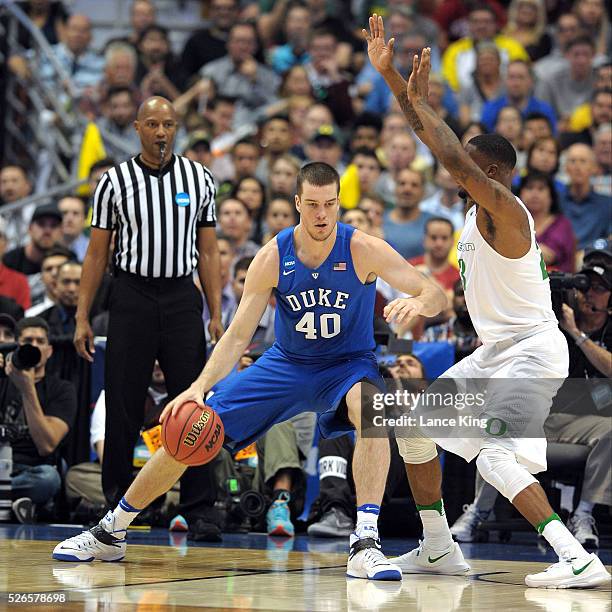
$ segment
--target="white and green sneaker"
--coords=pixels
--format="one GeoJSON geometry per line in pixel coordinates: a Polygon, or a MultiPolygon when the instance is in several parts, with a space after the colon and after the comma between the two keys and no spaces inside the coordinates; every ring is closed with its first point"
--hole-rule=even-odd
{"type": "Polygon", "coordinates": [[[526,575],[525,584],[530,587],[549,588],[590,588],[610,585],[611,575],[596,554],[592,553],[585,556],[572,558],[568,555],[561,558],[559,562],[551,565],[542,572],[534,574],[526,575]]]}
{"type": "Polygon", "coordinates": [[[459,545],[455,542],[446,550],[433,550],[428,547],[426,541],[420,541],[419,547],[399,557],[390,559],[389,561],[400,567],[403,573],[420,573],[450,575],[461,575],[466,573],[471,569],[465,560],[459,545]]]}

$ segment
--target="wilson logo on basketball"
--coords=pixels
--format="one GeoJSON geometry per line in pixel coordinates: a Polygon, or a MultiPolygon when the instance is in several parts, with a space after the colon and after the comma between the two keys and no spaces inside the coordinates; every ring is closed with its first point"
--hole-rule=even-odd
{"type": "Polygon", "coordinates": [[[210,417],[210,412],[203,412],[198,420],[194,423],[192,425],[191,429],[184,438],[183,443],[188,446],[193,447],[197,441],[200,435],[207,423],[210,417]]]}
{"type": "Polygon", "coordinates": [[[207,452],[211,451],[215,445],[221,433],[221,424],[217,423],[214,431],[210,437],[209,441],[206,443],[205,448],[207,452]]]}

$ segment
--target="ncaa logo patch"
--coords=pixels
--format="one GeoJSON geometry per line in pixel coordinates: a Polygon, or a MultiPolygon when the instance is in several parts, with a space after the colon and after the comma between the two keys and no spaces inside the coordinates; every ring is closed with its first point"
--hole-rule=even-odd
{"type": "Polygon", "coordinates": [[[175,201],[176,205],[183,207],[189,206],[190,202],[190,195],[184,192],[180,192],[175,195],[175,201]]]}
{"type": "Polygon", "coordinates": [[[294,269],[296,264],[295,256],[285,256],[282,262],[282,266],[285,271],[294,269]]]}

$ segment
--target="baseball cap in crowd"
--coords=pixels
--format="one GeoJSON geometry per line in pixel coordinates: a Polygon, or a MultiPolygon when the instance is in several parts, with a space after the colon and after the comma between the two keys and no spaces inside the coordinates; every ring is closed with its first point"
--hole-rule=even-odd
{"type": "Polygon", "coordinates": [[[46,204],[37,207],[34,212],[31,219],[31,223],[35,222],[43,218],[54,218],[61,223],[62,221],[62,215],[56,205],[52,204],[46,204]]]}
{"type": "Polygon", "coordinates": [[[211,145],[211,141],[210,136],[208,132],[200,129],[192,132],[189,136],[184,150],[186,151],[195,147],[201,144],[205,146],[210,152],[211,145]]]}
{"type": "Polygon", "coordinates": [[[16,334],[16,322],[14,318],[10,315],[6,313],[0,313],[0,326],[4,326],[10,330],[15,337],[16,334]]]}
{"type": "Polygon", "coordinates": [[[340,137],[337,131],[332,125],[328,124],[322,124],[318,129],[313,135],[310,140],[311,143],[324,141],[325,140],[330,141],[337,144],[341,144],[340,141],[340,137]]]}
{"type": "Polygon", "coordinates": [[[595,274],[600,277],[601,281],[608,290],[612,290],[612,263],[607,264],[607,265],[601,262],[593,262],[591,263],[585,263],[579,273],[582,274],[588,274],[590,273],[595,274]]]}
{"type": "Polygon", "coordinates": [[[13,321],[17,321],[22,319],[24,315],[24,309],[14,300],[6,296],[0,296],[0,315],[8,315],[13,321]]]}

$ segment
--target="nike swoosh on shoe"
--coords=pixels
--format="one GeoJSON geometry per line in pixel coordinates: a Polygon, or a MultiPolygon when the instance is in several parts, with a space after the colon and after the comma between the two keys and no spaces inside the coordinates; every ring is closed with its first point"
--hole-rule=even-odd
{"type": "Polygon", "coordinates": [[[577,570],[572,567],[572,571],[575,576],[580,575],[583,571],[587,569],[587,567],[595,560],[591,559],[588,563],[581,568],[577,570]]]}
{"type": "Polygon", "coordinates": [[[434,563],[438,561],[452,552],[453,551],[449,551],[436,558],[432,559],[430,555],[428,558],[428,562],[430,563],[434,563]]]}

